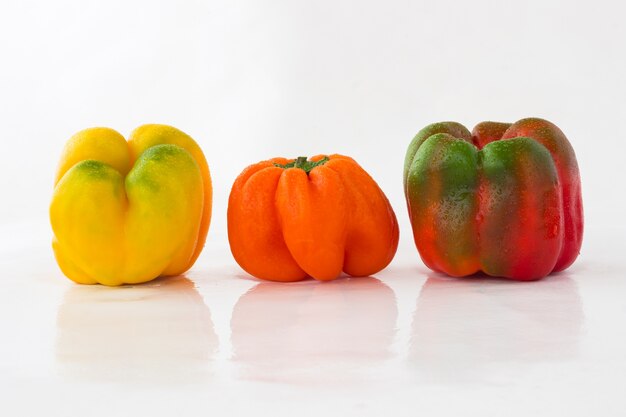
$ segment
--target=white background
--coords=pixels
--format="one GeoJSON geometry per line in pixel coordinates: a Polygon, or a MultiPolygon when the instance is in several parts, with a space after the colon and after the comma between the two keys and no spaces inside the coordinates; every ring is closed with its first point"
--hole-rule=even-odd
{"type": "MultiPolygon", "coordinates": [[[[218,288],[234,301],[212,300],[220,323],[214,325],[227,336],[232,304],[254,282],[246,281],[227,251],[225,207],[232,182],[244,166],[269,157],[340,153],[350,155],[369,171],[389,197],[401,226],[400,249],[386,276],[401,306],[403,284],[418,290],[427,277],[413,245],[402,192],[402,163],[407,145],[417,130],[434,121],[456,120],[471,128],[481,120],[512,121],[529,116],[545,117],[560,126],[574,146],[580,163],[587,230],[581,257],[571,273],[583,301],[584,335],[598,328],[605,339],[593,339],[590,357],[605,356],[608,344],[616,347],[595,381],[582,361],[571,360],[581,370],[577,377],[607,384],[596,408],[606,406],[604,415],[623,411],[611,394],[616,384],[624,386],[624,357],[616,349],[626,345],[626,336],[613,328],[624,327],[626,286],[622,281],[626,171],[624,125],[626,118],[626,7],[619,1],[333,1],[1,1],[0,6],[0,196],[0,249],[12,290],[5,293],[4,315],[13,316],[15,306],[44,304],[47,296],[39,291],[50,281],[62,282],[50,297],[51,316],[67,284],[51,261],[47,213],[55,167],[64,142],[76,131],[93,126],[110,126],[125,135],[143,123],[169,123],[192,135],[203,147],[213,175],[214,213],[207,245],[193,279],[206,301],[211,298],[211,266],[219,263],[225,269],[218,288]]],[[[31,321],[9,325],[2,366],[6,384],[18,388],[14,397],[26,402],[29,381],[38,380],[41,391],[51,389],[30,359],[41,356],[54,363],[53,353],[27,345],[39,339],[55,344],[54,320],[44,325],[30,309],[31,321]],[[30,337],[9,334],[22,331],[31,325],[30,337]],[[9,358],[30,351],[21,362],[9,358]]],[[[571,388],[549,370],[517,391],[504,391],[514,400],[556,386],[571,388]]],[[[406,411],[411,393],[383,403],[406,411]]],[[[376,407],[367,403],[356,408],[344,404],[343,412],[375,412],[376,407]]],[[[474,412],[503,410],[474,402],[474,412]]],[[[564,409],[574,412],[591,403],[581,400],[564,409]]],[[[225,395],[215,400],[222,406],[235,399],[225,395]]],[[[415,305],[415,297],[406,303],[409,316],[415,305]]],[[[579,394],[588,388],[574,387],[570,391],[579,394]]],[[[448,387],[452,396],[464,390],[448,387]]],[[[543,395],[543,403],[558,407],[543,395]]]]}

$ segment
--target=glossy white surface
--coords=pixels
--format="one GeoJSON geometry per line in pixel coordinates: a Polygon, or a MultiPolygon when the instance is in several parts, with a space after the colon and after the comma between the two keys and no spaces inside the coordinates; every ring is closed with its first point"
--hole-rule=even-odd
{"type": "Polygon", "coordinates": [[[0,326],[3,335],[0,352],[1,415],[154,415],[228,413],[243,415],[420,415],[589,415],[620,416],[626,408],[623,390],[626,383],[626,297],[625,263],[619,249],[625,234],[623,230],[588,230],[584,253],[570,270],[538,282],[522,283],[486,278],[453,280],[425,270],[411,245],[404,245],[390,267],[374,277],[319,283],[312,281],[290,284],[259,282],[248,277],[235,265],[226,248],[210,244],[189,274],[134,287],[79,286],[64,278],[55,265],[47,240],[47,226],[20,226],[37,239],[2,238],[2,264],[5,272],[0,293],[0,326]]]}

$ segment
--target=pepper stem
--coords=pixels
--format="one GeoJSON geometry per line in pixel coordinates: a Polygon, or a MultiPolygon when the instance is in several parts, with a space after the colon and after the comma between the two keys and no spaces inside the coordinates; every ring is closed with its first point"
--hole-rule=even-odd
{"type": "Polygon", "coordinates": [[[294,166],[295,168],[305,169],[307,161],[307,157],[305,156],[299,156],[294,162],[294,166]]]}
{"type": "Polygon", "coordinates": [[[292,162],[283,165],[274,163],[275,166],[283,169],[296,168],[301,169],[305,171],[307,175],[315,168],[324,164],[330,160],[327,156],[317,161],[309,161],[306,156],[299,156],[292,162]]]}

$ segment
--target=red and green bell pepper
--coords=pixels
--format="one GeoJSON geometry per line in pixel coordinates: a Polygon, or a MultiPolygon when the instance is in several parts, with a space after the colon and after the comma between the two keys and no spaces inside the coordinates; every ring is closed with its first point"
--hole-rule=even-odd
{"type": "Polygon", "coordinates": [[[512,124],[491,122],[479,123],[471,134],[463,125],[453,122],[434,123],[424,128],[415,136],[407,151],[404,170],[405,193],[416,245],[422,259],[429,268],[455,276],[466,276],[482,271],[489,275],[522,280],[534,280],[570,266],[579,254],[583,232],[583,217],[580,180],[577,162],[572,146],[559,128],[545,119],[527,118],[512,124]]]}

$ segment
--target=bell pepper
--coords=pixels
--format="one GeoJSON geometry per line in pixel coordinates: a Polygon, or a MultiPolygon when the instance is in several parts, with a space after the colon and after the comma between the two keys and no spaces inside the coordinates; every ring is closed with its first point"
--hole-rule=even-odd
{"type": "Polygon", "coordinates": [[[249,166],[239,176],[233,184],[228,205],[228,234],[231,251],[235,259],[244,270],[260,279],[288,282],[301,280],[309,276],[322,281],[336,279],[343,271],[352,276],[367,276],[375,273],[387,266],[395,254],[398,242],[398,225],[394,212],[385,195],[368,173],[351,158],[339,155],[294,159],[276,158],[249,166]]]}
{"type": "Polygon", "coordinates": [[[201,149],[191,137],[176,128],[163,125],[144,125],[134,131],[127,142],[121,134],[110,128],[90,128],[75,134],[66,144],[58,167],[50,210],[50,219],[54,235],[53,246],[56,259],[63,273],[73,281],[85,284],[101,283],[106,285],[137,284],[162,276],[180,275],[191,267],[203,248],[211,217],[212,187],[208,165],[201,149]]]}
{"type": "Polygon", "coordinates": [[[406,154],[404,170],[405,194],[416,246],[423,261],[430,269],[454,276],[466,276],[482,271],[489,275],[520,280],[534,280],[569,267],[579,254],[583,233],[583,214],[579,171],[573,148],[560,129],[548,121],[536,118],[527,118],[512,124],[489,122],[478,123],[471,134],[463,125],[453,122],[434,123],[424,128],[413,139],[406,154]]]}

